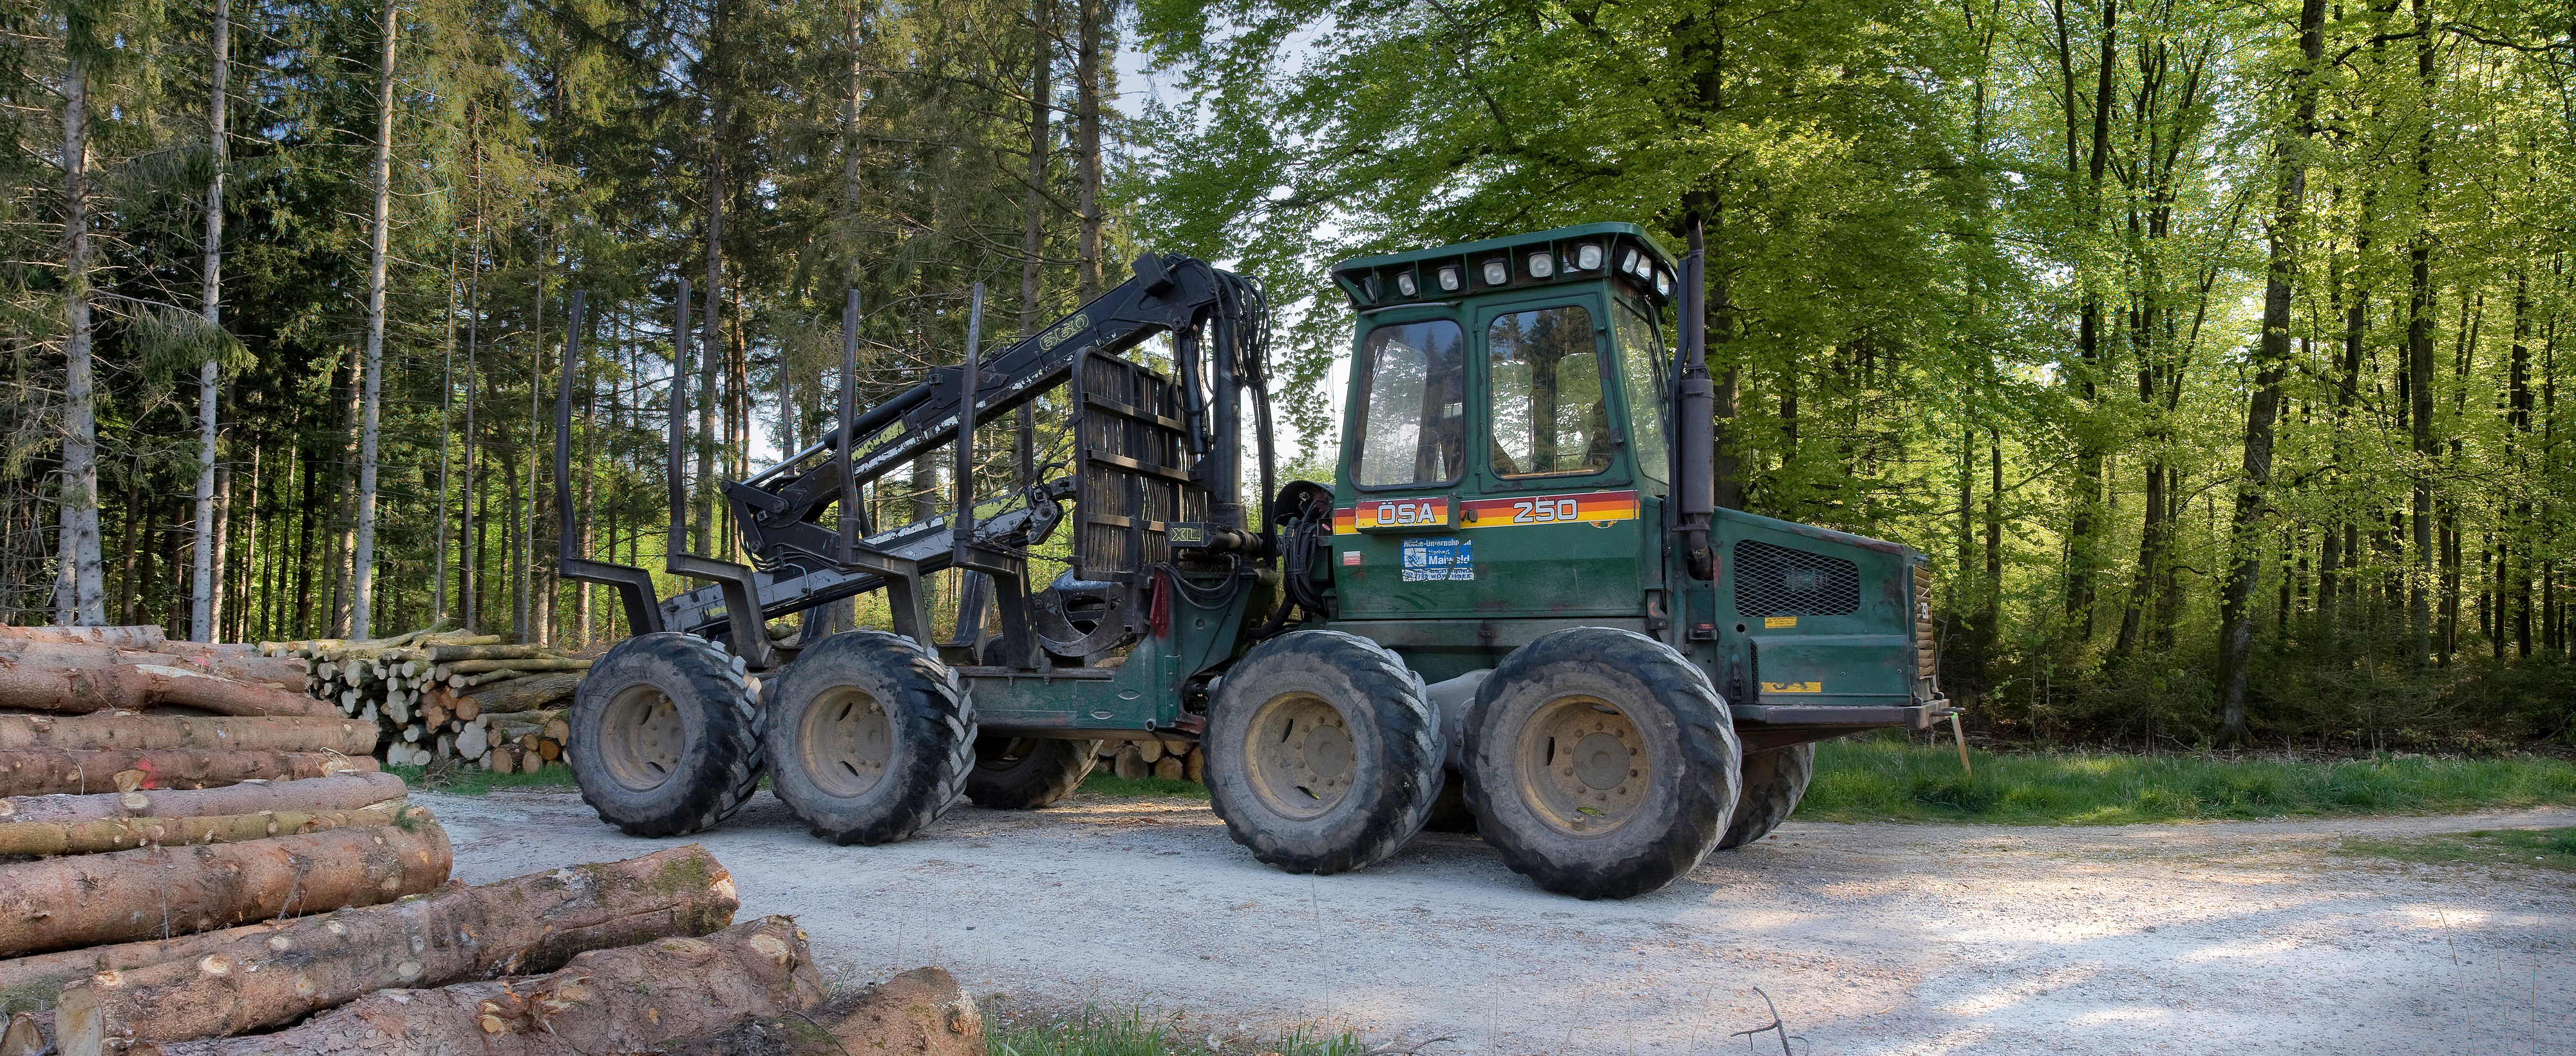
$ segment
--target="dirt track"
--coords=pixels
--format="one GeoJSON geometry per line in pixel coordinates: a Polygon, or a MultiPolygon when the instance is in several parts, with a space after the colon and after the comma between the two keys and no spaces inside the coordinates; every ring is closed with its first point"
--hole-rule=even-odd
{"type": "MultiPolygon", "coordinates": [[[[950,966],[975,993],[1031,1004],[1083,1001],[1183,1014],[1181,1029],[1240,1050],[1268,1025],[1312,1019],[1386,1040],[1456,1039],[1423,1052],[1741,1052],[1748,1039],[1725,1036],[1769,1021],[1757,985],[1814,1053],[2085,1053],[2254,1051],[2576,1053],[2576,876],[2521,867],[2430,868],[2326,854],[2338,837],[2576,824],[2573,810],[2447,818],[2348,819],[2060,829],[1793,823],[1757,847],[1716,855],[1680,884],[1628,902],[1588,903],[1539,893],[1472,837],[1425,834],[1395,860],[1357,875],[1316,879],[1275,873],[1235,846],[1203,803],[1078,798],[1044,812],[1013,814],[963,807],[916,840],[880,848],[836,847],[811,839],[767,793],[703,842],[731,868],[748,913],[797,913],[828,966],[866,978],[932,961],[950,966]]],[[[570,793],[498,793],[485,800],[418,794],[450,827],[460,878],[479,882],[572,862],[628,857],[657,845],[617,835],[570,793]]]]}

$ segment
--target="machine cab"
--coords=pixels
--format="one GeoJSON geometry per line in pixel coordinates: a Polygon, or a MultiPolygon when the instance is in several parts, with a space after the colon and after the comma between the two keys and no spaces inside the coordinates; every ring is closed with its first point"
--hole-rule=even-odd
{"type": "MultiPolygon", "coordinates": [[[[1340,621],[1508,620],[1642,626],[1642,593],[1662,581],[1661,506],[1669,475],[1668,358],[1659,320],[1676,287],[1675,260],[1635,225],[1608,222],[1342,263],[1332,273],[1358,313],[1335,502],[1332,560],[1340,621]]],[[[1418,642],[1407,651],[1428,678],[1447,677],[1438,656],[1451,653],[1462,671],[1493,662],[1486,654],[1548,628],[1486,626],[1482,644],[1418,642]]],[[[1376,627],[1371,634],[1405,637],[1400,628],[1376,627]]]]}

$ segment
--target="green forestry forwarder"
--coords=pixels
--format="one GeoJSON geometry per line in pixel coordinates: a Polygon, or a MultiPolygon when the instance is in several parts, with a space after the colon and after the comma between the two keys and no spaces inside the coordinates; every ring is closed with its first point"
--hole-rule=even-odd
{"type": "MultiPolygon", "coordinates": [[[[1636,225],[1605,222],[1345,262],[1331,272],[1357,316],[1339,461],[1332,483],[1276,480],[1263,296],[1255,283],[1187,256],[1146,254],[1127,281],[1033,336],[981,357],[979,289],[964,362],[873,408],[852,407],[857,297],[846,308],[841,420],[823,440],[748,480],[721,483],[749,565],[674,550],[668,570],[707,585],[665,600],[637,568],[561,554],[566,576],[618,586],[635,633],[591,667],[573,707],[568,756],[588,803],[628,834],[680,836],[718,824],[751,796],[761,775],[814,835],[845,845],[904,840],[965,798],[998,810],[1042,808],[1078,787],[1104,739],[1196,741],[1214,809],[1257,859],[1292,872],[1335,874],[1384,861],[1427,824],[1474,829],[1542,888],[1583,898],[1622,898],[1662,888],[1714,850],[1754,841],[1789,816],[1810,778],[1814,741],[1874,728],[1924,729],[1949,710],[1935,683],[1923,555],[1892,543],[1715,507],[1712,392],[1701,325],[1701,252],[1678,262],[1636,225]],[[955,495],[943,516],[900,526],[870,524],[859,486],[953,448],[955,495]],[[1035,466],[1021,425],[1016,482],[974,472],[977,425],[1004,436],[1019,407],[1043,396],[1071,439],[1070,465],[1035,466]],[[831,602],[881,589],[893,629],[831,631],[831,602]],[[962,575],[957,621],[936,635],[924,605],[933,572],[962,575]],[[1070,569],[1043,586],[1028,578],[1032,550],[1069,530],[1070,569]],[[1127,354],[1155,337],[1168,338],[1168,372],[1127,354]],[[774,642],[766,621],[802,611],[802,631],[774,642]],[[1668,309],[1681,321],[1678,353],[1663,338],[1668,309]]],[[[683,541],[682,416],[686,394],[673,393],[669,538],[683,541]]],[[[557,410],[559,511],[571,393],[569,355],[557,410]]]]}

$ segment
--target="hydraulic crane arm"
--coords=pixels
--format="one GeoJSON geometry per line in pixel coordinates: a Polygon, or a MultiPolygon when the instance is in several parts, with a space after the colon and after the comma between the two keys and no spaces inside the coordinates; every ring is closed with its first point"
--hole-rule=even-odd
{"type": "MultiPolygon", "coordinates": [[[[1117,355],[1161,334],[1192,335],[1203,328],[1239,332],[1260,325],[1245,314],[1260,311],[1248,281],[1186,256],[1147,254],[1135,263],[1135,276],[1035,335],[1021,340],[977,365],[976,422],[993,421],[1063,382],[1083,355],[1117,355]]],[[[823,523],[823,512],[842,495],[844,464],[838,455],[843,428],[836,426],[812,445],[744,482],[724,484],[724,494],[736,505],[747,548],[762,567],[833,559],[839,534],[823,523]]],[[[940,367],[926,381],[860,414],[848,427],[856,437],[848,464],[858,483],[870,483],[953,441],[958,430],[960,367],[940,367]]],[[[1198,454],[1223,446],[1213,438],[1233,434],[1209,420],[1208,409],[1191,402],[1184,417],[1198,454]]],[[[1200,474],[1209,487],[1232,477],[1232,460],[1210,458],[1200,474]]],[[[1219,353],[1224,368],[1238,357],[1219,353]]],[[[1183,374],[1193,374],[1195,363],[1182,363],[1183,374]]]]}
{"type": "MultiPolygon", "coordinates": [[[[972,423],[992,422],[1068,380],[1086,356],[1115,357],[1158,335],[1173,335],[1180,397],[1177,416],[1189,459],[1188,483],[1207,494],[1208,528],[1247,533],[1237,489],[1242,408],[1235,389],[1253,390],[1265,495],[1273,459],[1261,360],[1267,310],[1255,283],[1182,255],[1148,254],[1136,260],[1133,277],[1042,330],[971,366],[933,368],[927,380],[838,424],[813,444],[747,480],[722,483],[752,569],[674,551],[671,570],[717,582],[666,600],[656,600],[642,571],[578,560],[566,542],[567,576],[618,586],[630,612],[651,611],[662,628],[743,637],[764,621],[960,564],[986,571],[974,552],[1024,547],[1053,529],[1074,483],[1062,480],[1029,488],[1024,508],[980,525],[952,548],[937,540],[958,518],[954,508],[919,523],[879,529],[859,518],[826,520],[826,513],[848,493],[961,439],[965,378],[973,377],[972,423]],[[859,534],[845,550],[838,523],[851,523],[859,534]]],[[[765,652],[766,642],[737,644],[749,656],[765,652]]],[[[680,523],[681,489],[673,488],[673,524],[680,523]]]]}

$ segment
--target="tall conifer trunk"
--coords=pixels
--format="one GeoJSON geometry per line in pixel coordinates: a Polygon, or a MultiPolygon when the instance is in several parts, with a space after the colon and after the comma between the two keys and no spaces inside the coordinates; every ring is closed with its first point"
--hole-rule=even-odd
{"type": "MultiPolygon", "coordinates": [[[[199,447],[189,637],[200,642],[214,641],[222,535],[214,528],[218,421],[219,365],[211,355],[199,365],[199,447]]],[[[229,0],[214,0],[208,119],[212,174],[206,192],[206,226],[201,285],[201,316],[207,329],[219,327],[220,281],[224,187],[228,157],[226,113],[229,79],[229,0]]]]}
{"type": "Polygon", "coordinates": [[[86,10],[73,8],[66,20],[61,162],[66,240],[64,301],[66,305],[63,478],[59,494],[57,621],[69,625],[101,625],[106,613],[99,502],[90,284],[91,244],[88,199],[88,75],[84,53],[95,45],[86,10]]]}
{"type": "Polygon", "coordinates": [[[1076,163],[1078,182],[1079,257],[1078,276],[1080,298],[1087,302],[1102,290],[1102,231],[1104,223],[1099,197],[1102,178],[1101,137],[1102,110],[1101,53],[1105,31],[1103,0],[1075,0],[1078,16],[1078,34],[1076,56],[1077,125],[1076,163]]]}
{"type": "Polygon", "coordinates": [[[395,0],[386,0],[383,11],[379,75],[377,140],[373,159],[374,201],[371,230],[367,302],[368,331],[366,335],[357,494],[350,625],[351,638],[371,638],[378,464],[390,203],[390,151],[393,131],[393,91],[397,14],[395,0]]]}

